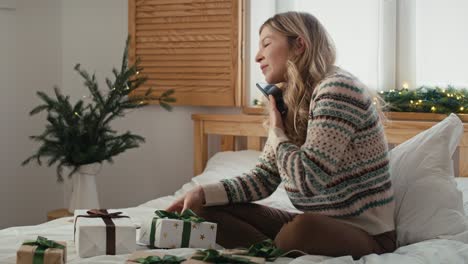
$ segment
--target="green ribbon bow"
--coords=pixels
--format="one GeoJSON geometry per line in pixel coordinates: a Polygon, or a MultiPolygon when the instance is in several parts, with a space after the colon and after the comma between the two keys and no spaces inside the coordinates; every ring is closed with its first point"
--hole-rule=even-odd
{"type": "Polygon", "coordinates": [[[42,264],[44,263],[44,259],[45,251],[49,248],[65,249],[65,246],[41,236],[38,236],[36,240],[37,241],[25,241],[22,245],[37,246],[36,250],[35,250],[33,258],[33,264],[42,264]]]}
{"type": "Polygon", "coordinates": [[[247,255],[252,256],[265,258],[268,261],[273,261],[284,254],[285,252],[282,250],[277,248],[274,244],[273,240],[269,239],[268,239],[255,244],[249,247],[247,255]]]}
{"type": "Polygon", "coordinates": [[[189,245],[191,230],[191,223],[198,223],[205,222],[205,220],[197,215],[196,215],[192,210],[188,209],[181,213],[175,212],[170,212],[163,210],[159,210],[155,211],[156,217],[153,218],[150,231],[150,248],[154,248],[155,239],[156,223],[158,219],[172,219],[179,220],[183,221],[183,229],[182,234],[181,247],[188,247],[189,245]]]}
{"type": "Polygon", "coordinates": [[[204,222],[205,220],[197,215],[190,209],[187,209],[181,214],[177,212],[170,212],[162,210],[158,210],[154,213],[160,218],[174,219],[179,220],[192,222],[199,223],[204,222]]]}
{"type": "Polygon", "coordinates": [[[226,255],[221,254],[219,251],[212,249],[209,249],[205,250],[199,250],[196,255],[192,257],[194,259],[207,262],[221,264],[255,264],[255,262],[253,262],[247,258],[238,256],[226,255]]]}
{"type": "Polygon", "coordinates": [[[154,256],[149,256],[145,258],[140,258],[132,261],[142,264],[179,264],[186,259],[184,258],[171,255],[165,255],[164,257],[154,256]]]}

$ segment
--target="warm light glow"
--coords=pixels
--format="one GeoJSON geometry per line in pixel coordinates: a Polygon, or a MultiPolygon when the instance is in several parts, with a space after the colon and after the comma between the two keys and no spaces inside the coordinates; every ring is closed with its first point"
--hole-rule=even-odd
{"type": "Polygon", "coordinates": [[[415,102],[412,100],[410,100],[410,103],[413,104],[415,102]]]}
{"type": "Polygon", "coordinates": [[[464,111],[464,107],[460,107],[460,110],[463,111],[464,111]]]}
{"type": "Polygon", "coordinates": [[[422,103],[422,100],[418,100],[419,103],[422,103]]]}
{"type": "Polygon", "coordinates": [[[436,107],[434,106],[432,106],[431,109],[431,111],[436,111],[436,107]]]}
{"type": "Polygon", "coordinates": [[[403,88],[405,89],[409,89],[409,84],[406,82],[405,81],[402,85],[403,88]]]}

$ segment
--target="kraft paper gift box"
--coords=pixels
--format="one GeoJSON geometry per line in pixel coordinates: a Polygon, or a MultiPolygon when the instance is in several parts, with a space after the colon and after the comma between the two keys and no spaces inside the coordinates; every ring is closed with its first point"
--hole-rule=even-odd
{"type": "Polygon", "coordinates": [[[92,210],[75,210],[74,215],[75,224],[74,237],[75,245],[77,253],[81,258],[103,255],[113,255],[126,254],[134,252],[136,248],[136,227],[129,217],[125,214],[116,210],[94,209],[92,210]]]}
{"type": "Polygon", "coordinates": [[[156,217],[149,219],[146,224],[142,225],[142,228],[140,232],[139,242],[151,247],[162,248],[198,248],[211,249],[215,248],[217,227],[216,223],[207,222],[197,216],[191,210],[187,210],[180,214],[167,212],[162,210],[155,211],[156,217]]]}
{"type": "MultiPolygon", "coordinates": [[[[127,264],[150,263],[163,263],[163,257],[177,258],[176,256],[172,256],[168,254],[160,252],[148,251],[138,251],[130,255],[126,263],[127,264]],[[150,260],[143,261],[150,256],[154,256],[159,257],[160,261],[148,261],[150,260]]],[[[216,261],[210,261],[212,262],[198,260],[191,257],[205,255],[206,257],[206,252],[197,252],[188,258],[179,258],[181,264],[201,264],[216,263],[216,261]]],[[[263,258],[247,256],[233,255],[233,257],[242,258],[246,260],[250,261],[250,263],[261,264],[265,264],[265,259],[263,258]]],[[[227,262],[231,263],[231,261],[224,260],[224,262],[227,262]]],[[[232,261],[232,263],[236,263],[236,261],[232,261]]],[[[218,253],[222,253],[222,251],[218,253]]]]}
{"type": "Polygon", "coordinates": [[[27,241],[18,249],[17,253],[16,264],[31,264],[35,263],[46,264],[62,264],[66,263],[66,242],[62,241],[52,241],[45,238],[39,236],[36,241],[27,241]]]}
{"type": "MultiPolygon", "coordinates": [[[[139,251],[132,253],[128,258],[128,259],[125,264],[134,264],[141,263],[141,260],[140,262],[136,261],[138,260],[144,259],[151,256],[159,257],[161,259],[162,259],[168,254],[160,252],[150,251],[139,251]]],[[[178,258],[182,261],[180,261],[180,263],[184,263],[186,262],[181,260],[185,260],[187,258],[178,258]]],[[[176,258],[178,257],[173,256],[172,257],[176,258]]],[[[148,261],[146,261],[150,263],[152,262],[148,261]]],[[[163,263],[162,261],[159,263],[163,263]]]]}

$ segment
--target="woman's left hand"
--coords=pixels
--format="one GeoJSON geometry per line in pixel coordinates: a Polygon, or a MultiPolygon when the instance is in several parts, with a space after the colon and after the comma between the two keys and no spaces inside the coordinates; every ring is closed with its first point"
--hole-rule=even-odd
{"type": "Polygon", "coordinates": [[[275,127],[279,128],[284,131],[284,128],[282,119],[281,115],[276,106],[276,103],[274,97],[271,95],[269,95],[270,113],[270,128],[274,128],[275,127]]]}

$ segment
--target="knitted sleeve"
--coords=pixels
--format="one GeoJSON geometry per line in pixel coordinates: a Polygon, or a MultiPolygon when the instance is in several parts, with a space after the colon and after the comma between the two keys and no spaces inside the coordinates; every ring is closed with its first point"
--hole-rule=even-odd
{"type": "Polygon", "coordinates": [[[212,184],[202,185],[205,195],[206,205],[220,205],[230,203],[238,203],[259,200],[267,197],[276,190],[281,181],[276,163],[276,159],[269,136],[256,165],[251,171],[235,178],[225,179],[220,182],[212,184]]]}

